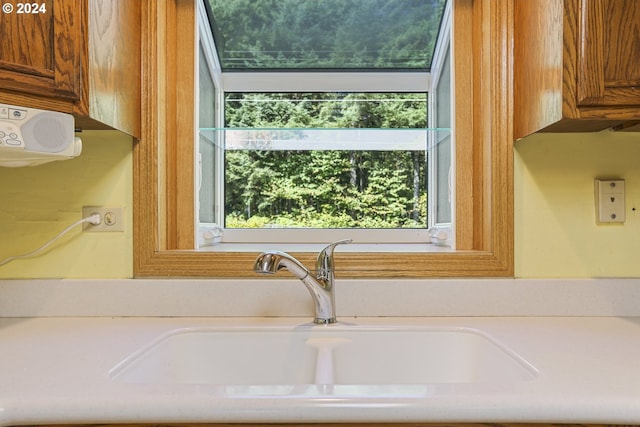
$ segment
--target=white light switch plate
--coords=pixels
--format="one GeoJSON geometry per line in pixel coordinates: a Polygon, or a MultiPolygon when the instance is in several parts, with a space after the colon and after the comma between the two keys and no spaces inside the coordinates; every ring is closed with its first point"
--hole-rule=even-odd
{"type": "Polygon", "coordinates": [[[595,179],[596,201],[596,223],[625,223],[625,185],[624,180],[619,179],[611,180],[605,180],[595,179]]]}

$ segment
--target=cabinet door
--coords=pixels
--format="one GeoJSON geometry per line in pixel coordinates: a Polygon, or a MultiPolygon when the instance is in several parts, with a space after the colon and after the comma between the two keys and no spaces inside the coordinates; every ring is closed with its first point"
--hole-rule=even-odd
{"type": "Polygon", "coordinates": [[[579,106],[620,106],[640,105],[640,0],[580,0],[578,17],[578,70],[577,101],[579,106]]]}
{"type": "Polygon", "coordinates": [[[8,90],[76,101],[81,97],[81,60],[83,41],[83,32],[86,10],[85,0],[42,0],[38,2],[23,2],[16,0],[3,0],[3,12],[0,16],[0,88],[8,90]]]}

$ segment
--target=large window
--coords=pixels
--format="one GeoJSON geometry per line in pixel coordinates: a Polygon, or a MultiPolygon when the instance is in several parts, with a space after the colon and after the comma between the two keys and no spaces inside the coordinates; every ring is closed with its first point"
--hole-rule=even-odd
{"type": "Polygon", "coordinates": [[[450,84],[450,68],[444,66],[449,50],[450,13],[444,0],[329,0],[325,3],[314,1],[259,1],[253,2],[209,0],[208,18],[211,31],[201,35],[203,50],[200,55],[199,210],[200,245],[222,242],[326,241],[347,236],[363,242],[429,243],[435,226],[446,229],[434,243],[451,244],[451,188],[452,156],[450,84]],[[265,92],[241,91],[237,89],[256,87],[257,80],[265,92]],[[408,81],[403,89],[394,91],[392,81],[408,81]],[[224,112],[218,116],[212,102],[220,105],[224,112]],[[363,230],[389,230],[373,234],[363,230]],[[387,71],[383,80],[378,76],[381,70],[387,71]],[[332,85],[342,90],[326,92],[332,85]],[[323,233],[310,233],[315,229],[324,229],[323,233]],[[291,91],[274,91],[285,86],[291,91]],[[334,72],[349,68],[349,73],[334,72]]]}
{"type": "MultiPolygon", "coordinates": [[[[450,202],[455,224],[455,251],[410,252],[406,245],[388,246],[380,250],[367,245],[347,245],[336,254],[338,278],[496,277],[513,275],[513,177],[512,128],[513,102],[512,3],[508,0],[452,0],[451,98],[450,119],[452,129],[451,172],[438,168],[448,178],[431,197],[450,202]]],[[[194,2],[189,0],[169,0],[151,3],[142,10],[143,107],[142,136],[134,151],[134,272],[137,277],[255,277],[252,267],[258,249],[254,243],[243,249],[231,246],[225,250],[197,250],[194,191],[198,184],[196,146],[198,125],[194,99],[198,44],[194,2]]],[[[390,92],[415,92],[440,90],[445,81],[437,77],[439,67],[434,60],[429,72],[417,71],[402,74],[402,79],[394,78],[389,70],[368,73],[327,71],[321,80],[316,73],[253,73],[251,79],[246,78],[247,72],[225,72],[216,83],[217,106],[222,106],[221,92],[307,92],[311,83],[321,92],[368,92],[373,87],[390,92]]],[[[287,248],[303,263],[312,265],[321,243],[287,248]]],[[[430,120],[442,114],[431,111],[430,120]]],[[[441,160],[446,161],[444,142],[441,160]]],[[[429,101],[439,94],[431,92],[429,101]]]]}

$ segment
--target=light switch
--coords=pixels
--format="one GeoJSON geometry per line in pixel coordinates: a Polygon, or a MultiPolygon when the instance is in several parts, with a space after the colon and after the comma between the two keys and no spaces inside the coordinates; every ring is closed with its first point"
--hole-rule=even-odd
{"type": "Polygon", "coordinates": [[[624,180],[619,179],[613,180],[605,180],[595,179],[596,201],[596,223],[625,223],[625,189],[624,180]]]}

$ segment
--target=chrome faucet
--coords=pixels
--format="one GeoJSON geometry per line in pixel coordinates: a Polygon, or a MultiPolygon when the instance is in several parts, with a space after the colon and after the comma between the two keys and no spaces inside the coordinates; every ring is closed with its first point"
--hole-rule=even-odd
{"type": "Polygon", "coordinates": [[[317,255],[315,279],[305,266],[292,256],[284,252],[278,251],[265,251],[257,257],[254,267],[255,272],[261,274],[274,274],[281,269],[285,269],[289,271],[302,281],[312,296],[315,306],[316,313],[314,323],[319,324],[330,324],[336,322],[335,311],[334,280],[334,268],[333,251],[337,245],[351,243],[352,239],[346,239],[329,244],[317,255]]]}

